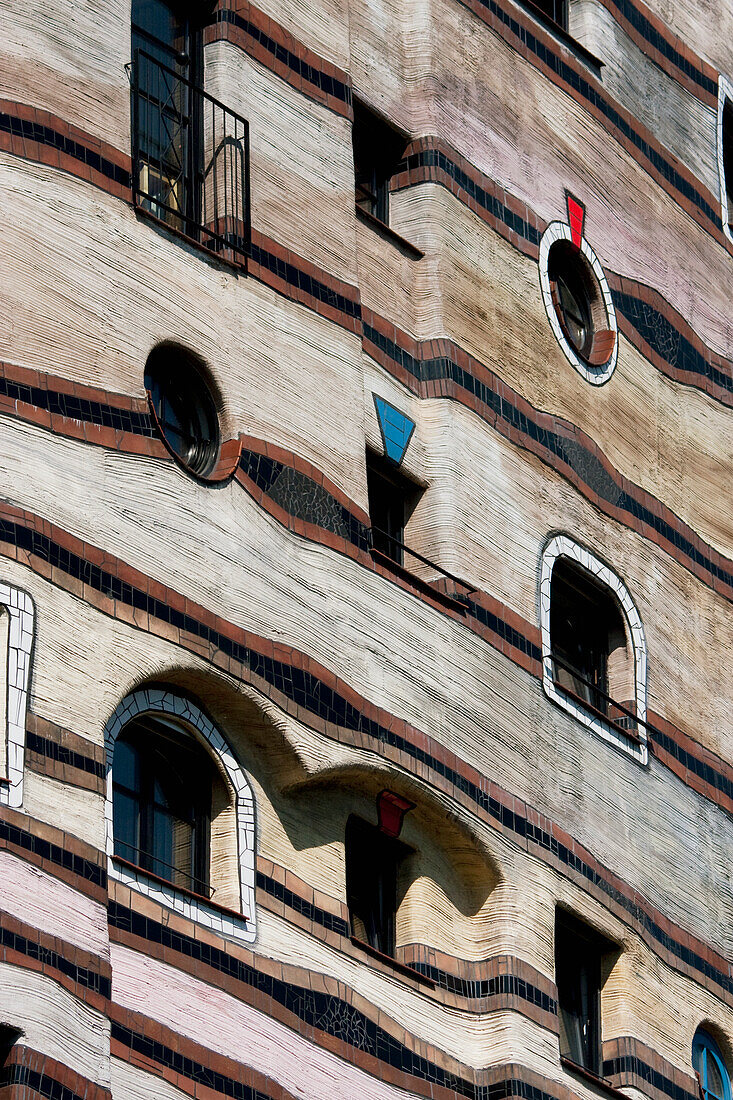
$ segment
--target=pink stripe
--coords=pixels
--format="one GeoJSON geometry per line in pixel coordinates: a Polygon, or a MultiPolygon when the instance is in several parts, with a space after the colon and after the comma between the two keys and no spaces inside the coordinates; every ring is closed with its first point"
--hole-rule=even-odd
{"type": "Polygon", "coordinates": [[[150,957],[112,943],[112,1000],[123,1007],[152,1017],[169,1028],[229,1058],[237,1058],[280,1084],[296,1096],[308,1100],[314,1097],[346,1097],[362,1100],[402,1100],[416,1095],[381,1082],[307,1040],[270,1017],[224,993],[150,957]]]}
{"type": "Polygon", "coordinates": [[[5,851],[0,851],[0,880],[2,887],[0,894],[0,910],[21,921],[84,950],[99,955],[105,959],[109,958],[107,916],[105,907],[90,900],[72,887],[5,851]]]}

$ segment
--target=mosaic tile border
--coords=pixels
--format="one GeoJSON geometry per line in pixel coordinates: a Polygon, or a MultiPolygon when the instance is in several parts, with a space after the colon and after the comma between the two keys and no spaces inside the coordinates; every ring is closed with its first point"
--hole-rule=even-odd
{"type": "Polygon", "coordinates": [[[40,971],[52,977],[78,999],[97,1011],[105,1012],[107,1002],[111,996],[111,972],[109,960],[80,949],[19,920],[0,910],[0,961],[40,971]]]}
{"type": "MultiPolygon", "coordinates": [[[[468,1011],[479,1013],[507,1008],[519,1011],[547,1029],[557,1031],[557,1001],[553,983],[521,959],[504,954],[477,962],[461,959],[416,943],[400,947],[395,960],[429,979],[438,990],[422,988],[426,996],[468,1011]]],[[[351,942],[347,907],[331,898],[318,898],[323,904],[313,904],[313,887],[284,868],[258,856],[257,888],[258,904],[351,957],[363,959],[363,952],[351,942]]],[[[371,966],[393,976],[395,969],[387,962],[371,959],[371,966]]]]}
{"type": "Polygon", "coordinates": [[[642,622],[632,598],[623,582],[610,568],[587,549],[565,535],[556,535],[547,543],[542,554],[539,598],[542,641],[542,684],[547,696],[596,734],[645,765],[648,761],[647,735],[643,726],[639,727],[640,744],[631,740],[611,722],[603,722],[581,706],[575,704],[570,697],[555,687],[551,641],[551,589],[553,569],[561,557],[575,562],[614,593],[623,611],[634,655],[635,705],[636,714],[643,723],[647,720],[647,648],[642,622]]]}
{"type": "Polygon", "coordinates": [[[365,308],[363,319],[365,351],[403,384],[421,397],[450,397],[464,404],[510,441],[536,455],[544,463],[563,476],[604,513],[653,542],[701,580],[727,599],[733,598],[733,563],[718,553],[663,504],[614,468],[591,437],[564,419],[537,410],[497,376],[447,338],[419,343],[365,308]]]}
{"type": "Polygon", "coordinates": [[[83,1077],[67,1066],[42,1053],[36,1051],[19,1041],[13,1045],[7,1064],[0,1072],[0,1089],[7,1100],[75,1100],[113,1100],[110,1090],[83,1077]]]}
{"type": "Polygon", "coordinates": [[[280,24],[246,0],[238,0],[234,9],[221,2],[211,24],[205,28],[204,44],[224,40],[232,43],[314,101],[347,118],[353,118],[351,86],[348,74],[316,54],[296,39],[280,24]]]}
{"type": "MultiPolygon", "coordinates": [[[[228,949],[203,942],[192,925],[190,934],[110,901],[109,924],[111,940],[138,949],[142,940],[144,952],[218,988],[290,1026],[305,1024],[318,1044],[317,1032],[334,1038],[348,1060],[385,1080],[397,1071],[401,1085],[431,1082],[453,1095],[494,1097],[492,1080],[503,1067],[472,1071],[439,1050],[422,1044],[369,1002],[333,978],[252,955],[237,957],[228,949]]],[[[92,1008],[107,1013],[112,1026],[112,1055],[125,1058],[128,1049],[150,1062],[167,1047],[176,1056],[159,1062],[190,1080],[225,1095],[249,1095],[232,1090],[230,1081],[247,1088],[246,1076],[261,1089],[269,1080],[243,1063],[224,1058],[136,1012],[132,1013],[111,1001],[110,964],[4,915],[0,916],[0,959],[13,965],[34,970],[42,963],[44,971],[92,1008]],[[75,960],[80,957],[94,959],[95,969],[80,968],[75,960]]],[[[625,1037],[604,1042],[604,1071],[611,1084],[615,1076],[621,1084],[654,1089],[659,1100],[695,1100],[688,1086],[696,1082],[636,1039],[625,1037]]],[[[487,962],[500,970],[500,983],[513,995],[524,981],[511,982],[511,967],[532,971],[519,960],[504,957],[487,962]]],[[[35,1054],[18,1043],[11,1057],[11,1064],[33,1071],[35,1054]]],[[[490,1007],[512,1011],[509,1003],[490,1007]]],[[[61,1076],[68,1083],[68,1074],[61,1066],[61,1076]]],[[[553,1015],[557,1005],[550,998],[553,1015]]]]}
{"type": "MultiPolygon", "coordinates": [[[[571,227],[566,223],[557,221],[549,224],[541,239],[539,255],[539,278],[544,307],[552,330],[566,358],[584,379],[594,386],[603,385],[610,379],[616,367],[618,356],[618,339],[615,340],[612,354],[608,362],[598,367],[593,367],[576,352],[564,332],[553,303],[548,263],[550,250],[554,244],[560,241],[574,242],[571,227]]],[[[593,271],[601,291],[610,330],[617,334],[618,326],[611,291],[601,264],[586,238],[581,237],[579,248],[593,271]]]]}
{"type": "Polygon", "coordinates": [[[709,106],[714,106],[717,92],[717,71],[693,51],[691,47],[664,25],[660,17],[645,4],[628,0],[599,0],[613,15],[630,37],[670,75],[709,106]]]}
{"type": "MultiPolygon", "coordinates": [[[[248,436],[242,436],[242,459],[235,478],[275,519],[303,537],[318,540],[338,552],[349,554],[366,567],[374,569],[420,598],[427,598],[424,590],[409,585],[374,562],[368,554],[368,516],[311,464],[283,449],[248,436]],[[277,484],[277,492],[268,495],[277,484]]],[[[733,812],[733,786],[722,762],[656,714],[653,719],[661,728],[651,733],[652,746],[656,756],[702,795],[733,812]]],[[[468,616],[464,621],[491,644],[534,675],[541,676],[541,654],[539,630],[511,612],[487,593],[474,592],[464,600],[468,616]]],[[[54,430],[122,449],[130,439],[129,432],[121,437],[110,426],[99,429],[110,436],[90,439],[82,421],[55,419],[54,430]]],[[[134,453],[146,453],[150,450],[159,457],[167,457],[167,451],[156,444],[146,442],[146,450],[137,444],[130,448],[134,453]]],[[[16,407],[12,412],[34,422],[40,422],[30,409],[23,410],[16,407]]],[[[30,372],[0,364],[0,375],[4,369],[31,374],[38,380],[38,372],[30,372]]],[[[401,352],[401,363],[409,362],[407,352],[401,352]]],[[[43,418],[41,426],[52,427],[43,418]]],[[[83,393],[83,388],[76,384],[75,389],[83,393]]],[[[516,434],[507,435],[516,442],[516,434]]]]}
{"type": "MultiPolygon", "coordinates": [[[[670,304],[650,289],[608,273],[613,300],[622,318],[624,335],[658,368],[679,382],[701,388],[713,398],[733,405],[733,363],[711,351],[670,304]],[[656,295],[656,304],[649,303],[650,294],[656,295]],[[641,298],[633,293],[638,285],[641,298]]],[[[413,144],[411,153],[393,178],[392,187],[396,190],[430,180],[442,184],[520,251],[536,259],[540,237],[546,225],[525,206],[435,138],[423,138],[413,144]]],[[[253,277],[353,332],[362,335],[358,289],[329,275],[269,238],[254,231],[253,236],[253,260],[247,269],[253,277]]],[[[85,149],[96,142],[90,135],[77,132],[88,144],[75,140],[79,160],[67,155],[62,165],[47,152],[47,145],[6,144],[0,123],[0,147],[39,162],[61,167],[131,203],[131,191],[85,165],[85,149]]],[[[61,120],[24,105],[9,104],[18,114],[52,118],[59,128],[73,129],[61,120]]],[[[129,158],[111,150],[126,163],[129,176],[129,158]]],[[[39,133],[50,128],[40,124],[39,133]]]]}
{"type": "MultiPolygon", "coordinates": [[[[290,649],[283,653],[275,644],[235,627],[100,550],[78,540],[45,521],[4,504],[0,508],[0,550],[83,599],[102,612],[203,655],[207,646],[210,663],[250,683],[275,703],[328,738],[377,752],[386,760],[435,785],[490,825],[591,893],[637,931],[651,949],[677,969],[733,998],[733,980],[730,963],[681,928],[670,934],[671,923],[558,826],[458,758],[446,748],[359,697],[352,688],[309,657],[290,649]]],[[[96,864],[79,870],[104,882],[104,871],[96,864]]]]}
{"type": "Polygon", "coordinates": [[[717,122],[716,128],[717,138],[717,147],[716,152],[718,167],[720,192],[721,218],[724,233],[728,241],[733,244],[733,210],[729,210],[724,161],[723,130],[723,123],[724,109],[727,101],[733,106],[733,82],[721,75],[719,79],[717,122]]]}
{"type": "Polygon", "coordinates": [[[89,740],[44,719],[28,710],[26,726],[26,749],[25,766],[31,770],[51,777],[61,782],[89,790],[97,795],[105,795],[105,765],[101,748],[89,740]]]}
{"type": "Polygon", "coordinates": [[[28,695],[34,639],[35,610],[31,596],[23,590],[0,580],[0,607],[4,607],[9,618],[7,649],[0,657],[4,667],[4,677],[7,687],[5,722],[0,734],[5,743],[6,774],[1,778],[5,781],[0,783],[0,805],[18,807],[22,805],[28,695]]]}
{"type": "Polygon", "coordinates": [[[297,1100],[292,1094],[246,1065],[213,1052],[143,1016],[125,1012],[116,1007],[112,1011],[110,1035],[111,1056],[134,1065],[168,1081],[178,1089],[192,1097],[214,1094],[238,1100],[297,1100]]]}
{"type": "Polygon", "coordinates": [[[638,1089],[652,1100],[701,1100],[697,1076],[685,1073],[638,1039],[630,1036],[621,1036],[603,1043],[603,1075],[617,1088],[629,1087],[638,1089]]]}
{"type": "Polygon", "coordinates": [[[250,942],[256,938],[255,876],[255,804],[251,787],[242,769],[224,738],[213,723],[193,701],[170,690],[148,688],[133,692],[121,701],[105,725],[106,777],[105,820],[107,871],[109,876],[185,915],[194,914],[198,922],[223,934],[250,942]],[[205,744],[228,778],[235,799],[239,880],[242,914],[241,920],[176,889],[154,881],[143,873],[121,865],[114,860],[112,765],[116,738],[133,719],[146,714],[163,715],[187,728],[205,744]]]}

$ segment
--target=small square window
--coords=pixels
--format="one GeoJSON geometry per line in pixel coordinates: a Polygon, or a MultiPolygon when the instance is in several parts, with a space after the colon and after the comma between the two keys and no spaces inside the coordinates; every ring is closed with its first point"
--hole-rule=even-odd
{"type": "Polygon", "coordinates": [[[404,565],[405,526],[419,499],[420,490],[391,463],[368,451],[366,459],[369,510],[372,526],[372,547],[400,565],[404,565]]]}
{"type": "Polygon", "coordinates": [[[401,865],[411,850],[399,841],[388,836],[378,828],[353,815],[347,821],[345,842],[346,890],[352,936],[384,955],[394,958],[396,947],[396,918],[398,899],[398,878],[401,865]]]}
{"type": "Polygon", "coordinates": [[[555,976],[558,994],[558,1006],[560,1029],[560,1055],[578,1066],[599,1076],[602,1072],[601,1041],[601,989],[617,950],[616,945],[567,913],[559,909],[556,914],[555,939],[555,976]]]}
{"type": "Polygon", "coordinates": [[[389,225],[389,183],[401,159],[408,139],[360,103],[354,103],[353,144],[355,172],[356,208],[385,224],[389,225]]]}

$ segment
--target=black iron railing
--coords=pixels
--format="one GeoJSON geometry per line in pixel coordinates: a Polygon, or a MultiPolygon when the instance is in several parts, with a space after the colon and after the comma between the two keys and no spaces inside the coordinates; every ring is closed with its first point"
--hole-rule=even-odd
{"type": "Polygon", "coordinates": [[[114,846],[115,855],[120,857],[127,863],[139,869],[144,873],[151,875],[155,878],[176,888],[182,888],[192,893],[211,899],[215,891],[207,882],[170,864],[130,843],[115,836],[114,846]]]}
{"type": "Polygon", "coordinates": [[[132,67],[133,186],[135,206],[230,262],[246,265],[251,243],[248,122],[189,80],[184,72],[139,48],[135,50],[132,67]]]}
{"type": "Polygon", "coordinates": [[[552,679],[556,688],[572,698],[585,708],[595,712],[606,721],[616,725],[630,740],[640,743],[642,740],[638,732],[638,725],[648,729],[653,728],[624,704],[614,699],[585,676],[574,666],[552,653],[548,659],[552,666],[552,679]],[[570,686],[559,682],[557,675],[558,666],[571,674],[573,679],[580,682],[589,689],[591,696],[590,700],[585,699],[572,690],[570,686]]]}
{"type": "Polygon", "coordinates": [[[372,548],[384,554],[397,564],[405,568],[402,559],[402,555],[406,554],[418,560],[430,568],[435,570],[448,580],[465,589],[465,595],[452,594],[452,598],[461,602],[465,602],[465,596],[475,591],[475,586],[471,585],[413,549],[403,542],[379,527],[373,526],[368,529],[372,548]],[[379,542],[387,545],[391,548],[399,550],[400,556],[398,557],[383,548],[379,542]],[[375,543],[375,534],[379,537],[375,543]]]}
{"type": "Polygon", "coordinates": [[[564,30],[567,31],[568,27],[568,0],[528,0],[529,7],[533,8],[551,20],[564,30]]]}

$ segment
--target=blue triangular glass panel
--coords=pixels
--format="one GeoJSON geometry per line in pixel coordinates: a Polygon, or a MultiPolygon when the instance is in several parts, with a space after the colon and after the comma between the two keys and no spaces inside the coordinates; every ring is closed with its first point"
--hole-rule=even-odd
{"type": "Polygon", "coordinates": [[[387,457],[397,464],[401,463],[415,428],[415,422],[380,396],[374,394],[374,403],[387,457]]]}

